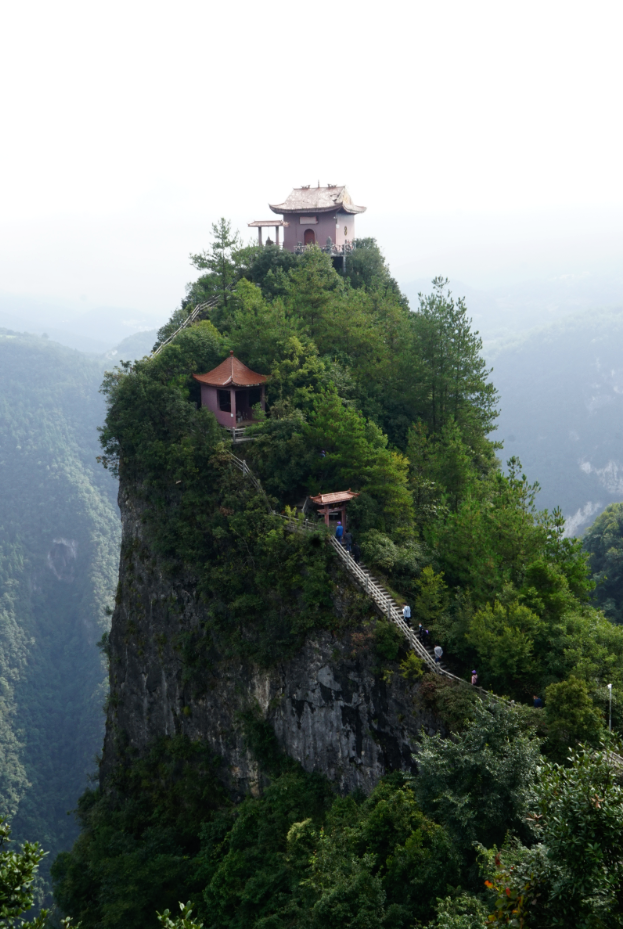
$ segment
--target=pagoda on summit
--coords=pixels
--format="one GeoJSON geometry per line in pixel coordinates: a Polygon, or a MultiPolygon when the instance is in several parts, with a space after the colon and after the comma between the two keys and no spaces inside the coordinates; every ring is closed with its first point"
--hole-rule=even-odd
{"type": "Polygon", "coordinates": [[[352,243],[355,238],[355,215],[365,212],[366,207],[355,205],[346,187],[330,184],[326,186],[294,188],[283,203],[269,205],[271,210],[283,218],[278,224],[275,220],[255,221],[248,225],[258,229],[259,244],[262,245],[262,228],[275,227],[276,243],[270,243],[279,245],[279,229],[284,228],[283,248],[293,252],[301,252],[307,247],[315,245],[333,255],[343,255],[352,248],[352,243]]]}

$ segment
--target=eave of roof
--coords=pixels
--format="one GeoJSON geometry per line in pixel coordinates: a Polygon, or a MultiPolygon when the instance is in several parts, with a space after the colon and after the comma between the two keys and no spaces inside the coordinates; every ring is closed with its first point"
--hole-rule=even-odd
{"type": "Polygon", "coordinates": [[[272,228],[277,227],[285,227],[289,226],[289,223],[284,221],[266,220],[259,220],[259,221],[248,222],[248,227],[268,227],[272,228]]]}
{"type": "Polygon", "coordinates": [[[243,387],[260,386],[268,380],[266,376],[253,371],[236,358],[232,354],[214,369],[202,375],[193,374],[194,378],[199,382],[208,386],[221,387],[243,387]]]}
{"type": "Polygon", "coordinates": [[[269,208],[275,213],[283,215],[302,213],[314,214],[318,213],[345,212],[351,214],[362,213],[366,211],[366,207],[354,205],[345,186],[333,186],[335,187],[295,188],[282,204],[269,204],[269,208]]]}
{"type": "Polygon", "coordinates": [[[304,206],[290,207],[283,204],[268,204],[270,209],[277,214],[285,215],[302,214],[318,214],[342,212],[349,214],[359,214],[365,212],[368,208],[352,204],[348,205],[341,203],[328,207],[322,207],[306,205],[304,206]]]}
{"type": "Polygon", "coordinates": [[[360,494],[356,492],[352,492],[350,489],[347,491],[343,491],[309,497],[311,501],[318,505],[329,505],[343,502],[347,502],[360,494]]]}

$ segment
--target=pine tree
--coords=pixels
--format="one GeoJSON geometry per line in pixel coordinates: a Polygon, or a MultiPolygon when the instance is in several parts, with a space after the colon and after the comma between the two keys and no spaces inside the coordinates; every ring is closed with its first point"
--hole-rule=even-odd
{"type": "Polygon", "coordinates": [[[204,291],[220,298],[221,308],[220,316],[228,317],[232,298],[231,290],[238,277],[238,266],[237,253],[241,250],[242,243],[238,232],[232,232],[231,222],[222,217],[218,223],[212,224],[212,232],[213,240],[209,249],[203,252],[190,256],[191,262],[197,269],[209,271],[209,275],[201,281],[204,291]]]}
{"type": "Polygon", "coordinates": [[[438,276],[433,282],[433,293],[427,296],[419,294],[420,304],[418,311],[412,316],[416,343],[413,354],[419,361],[417,375],[418,387],[417,409],[432,435],[441,433],[451,418],[456,422],[466,443],[473,448],[478,445],[483,436],[493,430],[497,412],[498,391],[487,380],[491,373],[482,357],[482,341],[477,332],[473,332],[464,299],[454,300],[450,292],[446,292],[448,280],[438,276]]]}

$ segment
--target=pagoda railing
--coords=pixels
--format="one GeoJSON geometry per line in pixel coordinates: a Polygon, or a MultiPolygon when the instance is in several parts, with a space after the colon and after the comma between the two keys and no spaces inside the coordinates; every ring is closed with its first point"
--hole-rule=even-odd
{"type": "Polygon", "coordinates": [[[346,243],[340,246],[333,243],[328,243],[323,246],[316,242],[308,245],[299,242],[294,246],[294,254],[303,254],[307,249],[315,247],[319,248],[324,253],[334,256],[342,256],[351,253],[357,246],[353,243],[346,243]]]}

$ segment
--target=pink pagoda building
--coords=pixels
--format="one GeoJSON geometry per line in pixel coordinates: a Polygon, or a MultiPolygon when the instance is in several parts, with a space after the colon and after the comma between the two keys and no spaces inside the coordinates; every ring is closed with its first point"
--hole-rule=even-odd
{"type": "Polygon", "coordinates": [[[279,231],[283,229],[283,247],[292,252],[300,252],[307,246],[316,245],[334,255],[344,254],[350,249],[355,238],[355,216],[366,211],[366,207],[355,205],[345,186],[328,185],[324,187],[303,187],[294,189],[283,203],[269,204],[270,210],[283,218],[279,223],[274,220],[260,220],[249,223],[250,227],[257,228],[259,242],[262,246],[262,228],[275,228],[275,244],[279,246],[279,231]]]}
{"type": "Polygon", "coordinates": [[[226,359],[214,369],[204,374],[192,374],[201,386],[201,404],[213,412],[219,424],[230,429],[250,425],[253,421],[253,406],[259,403],[265,410],[265,386],[267,376],[254,372],[234,356],[232,351],[226,359]]]}

